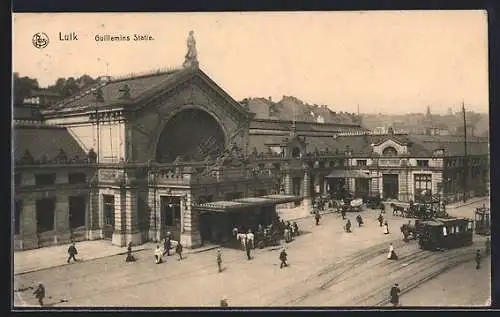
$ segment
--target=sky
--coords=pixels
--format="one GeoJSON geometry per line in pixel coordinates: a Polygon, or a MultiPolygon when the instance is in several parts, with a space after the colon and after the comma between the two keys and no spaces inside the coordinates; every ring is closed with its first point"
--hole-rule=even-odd
{"type": "Polygon", "coordinates": [[[78,77],[85,74],[95,77],[103,75],[117,76],[182,65],[186,51],[186,39],[190,30],[194,30],[201,69],[237,101],[247,97],[271,97],[277,101],[284,95],[296,97],[310,104],[325,104],[336,111],[356,112],[359,106],[359,112],[396,114],[410,112],[424,112],[429,105],[433,113],[446,113],[450,107],[454,112],[460,110],[463,100],[468,110],[488,113],[488,62],[487,11],[367,11],[361,12],[286,12],[196,13],[13,13],[13,71],[25,76],[37,78],[42,88],[52,84],[60,77],[78,77]],[[148,41],[109,42],[95,41],[95,35],[120,35],[149,34],[155,39],[148,41]],[[39,32],[47,33],[50,43],[43,49],[35,48],[32,42],[33,35],[39,32]],[[59,32],[64,35],[75,32],[79,40],[59,41],[59,32]]]}

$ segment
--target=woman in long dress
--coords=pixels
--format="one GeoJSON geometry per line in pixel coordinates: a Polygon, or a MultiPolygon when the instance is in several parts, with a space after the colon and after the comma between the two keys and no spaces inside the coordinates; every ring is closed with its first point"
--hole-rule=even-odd
{"type": "Polygon", "coordinates": [[[388,259],[393,260],[397,260],[397,256],[394,250],[394,248],[392,244],[393,243],[390,243],[389,250],[387,257],[388,259]]]}
{"type": "Polygon", "coordinates": [[[389,230],[387,220],[384,224],[384,234],[389,234],[389,230]]]}

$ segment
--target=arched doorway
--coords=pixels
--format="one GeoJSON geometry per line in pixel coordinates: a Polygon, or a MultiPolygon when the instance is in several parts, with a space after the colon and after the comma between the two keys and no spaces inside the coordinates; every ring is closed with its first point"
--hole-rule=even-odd
{"type": "Polygon", "coordinates": [[[225,137],[223,129],[214,117],[205,111],[198,109],[186,109],[174,115],[167,123],[161,133],[157,147],[156,156],[157,161],[163,163],[169,163],[175,161],[178,157],[185,161],[203,161],[208,157],[213,159],[220,155],[224,149],[225,141],[225,137]]]}

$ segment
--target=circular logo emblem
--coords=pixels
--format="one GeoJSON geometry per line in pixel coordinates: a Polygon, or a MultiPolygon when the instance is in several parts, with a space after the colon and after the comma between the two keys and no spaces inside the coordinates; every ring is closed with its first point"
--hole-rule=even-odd
{"type": "Polygon", "coordinates": [[[46,47],[49,43],[49,38],[45,33],[41,32],[34,34],[33,39],[32,37],[32,42],[35,48],[42,49],[46,47]]]}

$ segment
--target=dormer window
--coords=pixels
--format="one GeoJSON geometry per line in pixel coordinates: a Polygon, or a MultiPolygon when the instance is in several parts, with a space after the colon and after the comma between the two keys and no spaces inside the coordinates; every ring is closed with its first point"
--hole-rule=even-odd
{"type": "Polygon", "coordinates": [[[393,147],[386,147],[383,151],[383,153],[382,151],[383,156],[396,156],[398,155],[396,149],[393,147]]]}

